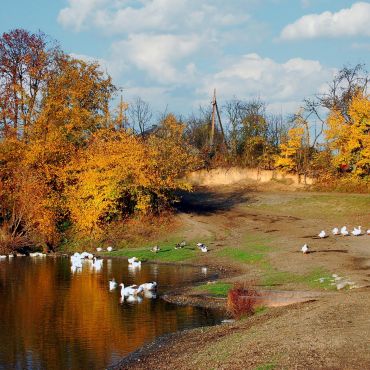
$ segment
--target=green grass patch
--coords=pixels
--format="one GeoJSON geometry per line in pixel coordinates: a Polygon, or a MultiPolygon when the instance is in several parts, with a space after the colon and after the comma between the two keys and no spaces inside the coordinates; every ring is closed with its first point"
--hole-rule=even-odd
{"type": "MultiPolygon", "coordinates": [[[[183,248],[179,249],[175,249],[176,244],[181,242],[183,239],[175,235],[160,242],[156,243],[160,248],[160,252],[154,253],[150,250],[155,243],[146,243],[141,246],[136,248],[124,247],[109,253],[104,251],[101,255],[126,257],[130,258],[135,256],[136,257],[143,261],[149,260],[153,261],[174,262],[179,262],[192,259],[202,254],[196,246],[197,241],[186,241],[187,245],[183,248]]],[[[208,244],[211,240],[211,238],[203,239],[204,244],[208,244]]]]}
{"type": "Polygon", "coordinates": [[[222,257],[226,257],[233,260],[245,263],[255,263],[260,261],[264,258],[264,254],[257,253],[251,253],[245,250],[243,250],[239,248],[225,248],[217,253],[218,256],[222,257]]]}
{"type": "Polygon", "coordinates": [[[232,285],[231,283],[217,282],[213,284],[204,284],[196,287],[197,292],[198,291],[204,292],[217,296],[227,297],[228,292],[231,289],[232,285]]]}
{"type": "Polygon", "coordinates": [[[241,247],[228,247],[224,248],[216,254],[221,257],[225,257],[231,260],[244,263],[264,263],[265,255],[272,249],[268,244],[272,240],[264,235],[253,235],[247,234],[243,239],[241,247]]]}
{"type": "Polygon", "coordinates": [[[272,241],[272,238],[264,233],[257,233],[251,234],[249,233],[243,236],[243,245],[245,245],[249,247],[250,248],[261,251],[265,250],[266,251],[270,249],[270,245],[272,241]]]}
{"type": "Polygon", "coordinates": [[[187,247],[180,249],[174,249],[174,247],[159,247],[162,249],[156,253],[151,252],[150,247],[143,249],[142,248],[136,249],[132,249],[130,248],[117,250],[110,253],[103,253],[103,255],[114,256],[122,256],[130,258],[135,256],[136,257],[143,261],[150,260],[156,261],[173,262],[178,262],[188,260],[193,258],[200,253],[195,247],[187,247]]]}
{"type": "Polygon", "coordinates": [[[316,269],[306,274],[297,274],[289,272],[272,270],[266,271],[262,280],[262,284],[270,287],[280,285],[286,285],[291,283],[296,284],[301,284],[311,288],[323,289],[328,290],[335,289],[335,286],[331,286],[331,274],[323,269],[316,269]],[[319,282],[322,277],[324,280],[323,282],[319,282]]]}

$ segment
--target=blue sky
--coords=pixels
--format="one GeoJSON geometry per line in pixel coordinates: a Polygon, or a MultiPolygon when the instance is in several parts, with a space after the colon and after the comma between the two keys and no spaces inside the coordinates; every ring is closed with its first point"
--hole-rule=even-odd
{"type": "Polygon", "coordinates": [[[98,60],[112,77],[115,84],[123,88],[123,95],[128,102],[138,95],[150,103],[155,111],[163,111],[168,105],[168,110],[178,113],[189,113],[200,105],[209,103],[213,88],[217,88],[220,103],[235,96],[246,99],[258,96],[265,100],[273,112],[291,113],[298,109],[304,97],[309,97],[318,92],[324,92],[328,81],[332,79],[334,73],[345,64],[367,63],[370,52],[370,2],[363,1],[327,0],[139,0],[23,0],[14,1],[2,0],[4,10],[0,14],[0,23],[2,33],[14,28],[24,28],[34,32],[40,29],[58,41],[65,52],[87,59],[98,60]]]}

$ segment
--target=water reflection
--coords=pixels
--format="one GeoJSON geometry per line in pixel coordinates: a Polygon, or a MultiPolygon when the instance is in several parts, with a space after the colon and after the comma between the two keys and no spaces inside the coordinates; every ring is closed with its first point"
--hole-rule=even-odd
{"type": "Polygon", "coordinates": [[[91,261],[84,261],[82,269],[71,270],[69,259],[58,259],[15,258],[0,262],[0,369],[101,369],[117,361],[123,356],[156,337],[165,333],[198,326],[212,324],[221,319],[215,312],[188,307],[179,307],[165,302],[157,297],[154,292],[148,292],[142,297],[128,297],[120,302],[120,290],[116,289],[110,292],[108,281],[113,277],[126,285],[139,284],[154,280],[158,282],[159,293],[202,276],[202,270],[183,266],[175,267],[164,265],[143,264],[140,269],[129,269],[127,263],[120,260],[105,260],[100,271],[91,270],[91,261]]]}
{"type": "Polygon", "coordinates": [[[130,277],[135,277],[141,270],[141,264],[139,265],[135,265],[129,264],[128,267],[128,273],[130,277]]]}

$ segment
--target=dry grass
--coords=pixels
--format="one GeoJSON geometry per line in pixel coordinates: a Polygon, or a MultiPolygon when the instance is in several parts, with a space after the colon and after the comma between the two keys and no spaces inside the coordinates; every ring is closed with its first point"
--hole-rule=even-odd
{"type": "Polygon", "coordinates": [[[66,231],[61,249],[65,251],[83,250],[95,250],[97,246],[112,246],[116,249],[139,248],[147,247],[148,245],[155,244],[162,239],[164,235],[172,235],[179,227],[171,212],[164,212],[158,216],[150,215],[130,218],[112,223],[106,227],[103,237],[99,239],[91,238],[87,236],[80,236],[72,227],[66,231]]]}
{"type": "Polygon", "coordinates": [[[370,193],[370,180],[360,179],[349,176],[345,176],[341,178],[337,178],[328,176],[324,177],[318,179],[313,187],[313,190],[329,192],[335,191],[333,192],[354,193],[370,193]]]}
{"type": "Polygon", "coordinates": [[[119,222],[111,224],[108,228],[105,236],[104,243],[105,244],[113,245],[119,247],[129,247],[134,246],[138,247],[156,240],[166,233],[173,232],[177,226],[174,221],[173,214],[169,213],[163,213],[159,216],[148,215],[125,220],[124,222],[119,222]]]}

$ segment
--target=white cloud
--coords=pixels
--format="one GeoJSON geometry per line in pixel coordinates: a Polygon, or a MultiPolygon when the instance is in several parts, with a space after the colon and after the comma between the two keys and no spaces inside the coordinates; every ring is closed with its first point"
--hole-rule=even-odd
{"type": "Polygon", "coordinates": [[[100,7],[106,5],[106,0],[68,0],[69,6],[61,10],[58,15],[58,22],[66,28],[71,28],[79,32],[85,25],[86,18],[87,20],[94,16],[95,11],[100,7]]]}
{"type": "Polygon", "coordinates": [[[187,30],[193,30],[197,28],[204,28],[206,24],[219,27],[233,25],[242,23],[248,20],[249,16],[243,12],[238,11],[238,5],[234,11],[228,11],[226,6],[218,6],[217,1],[205,1],[201,3],[197,0],[122,0],[111,1],[105,0],[68,0],[68,6],[60,11],[58,17],[58,21],[65,27],[71,27],[77,31],[89,26],[93,26],[98,28],[109,34],[124,33],[145,32],[149,30],[154,30],[157,32],[183,32],[187,30]]]}
{"type": "Polygon", "coordinates": [[[129,98],[139,95],[153,105],[154,109],[163,110],[169,103],[169,109],[182,113],[189,112],[190,107],[196,108],[199,103],[208,103],[214,87],[216,87],[221,102],[236,96],[243,99],[259,96],[268,102],[272,110],[290,112],[297,108],[304,98],[322,89],[323,83],[332,79],[333,70],[323,67],[318,61],[293,58],[283,63],[255,54],[239,55],[254,47],[266,34],[265,26],[255,22],[248,16],[247,5],[257,0],[237,0],[230,2],[217,0],[68,0],[68,6],[59,13],[58,20],[64,27],[78,31],[92,27],[103,33],[109,41],[109,48],[103,59],[92,58],[82,55],[76,55],[86,60],[97,60],[114,78],[114,82],[122,87],[124,95],[129,98]],[[233,56],[227,53],[234,49],[233,56]]]}
{"type": "Polygon", "coordinates": [[[189,61],[184,63],[189,56],[197,51],[201,44],[200,38],[196,35],[183,36],[167,35],[134,34],[129,36],[126,40],[115,42],[112,47],[114,57],[118,60],[120,55],[133,65],[140,70],[145,72],[155,81],[166,84],[180,83],[184,83],[193,77],[196,71],[195,65],[189,61]]]}
{"type": "Polygon", "coordinates": [[[350,8],[346,8],[334,13],[327,11],[320,14],[312,14],[303,16],[293,23],[286,26],[282,31],[280,37],[284,40],[310,39],[322,37],[362,36],[370,36],[370,3],[364,2],[358,2],[353,4],[350,8]]]}
{"type": "Polygon", "coordinates": [[[280,63],[270,58],[264,58],[254,53],[248,54],[229,62],[226,67],[212,74],[200,74],[192,63],[184,64],[182,69],[175,69],[171,64],[167,67],[168,59],[172,62],[181,55],[185,56],[193,49],[198,42],[186,39],[182,40],[182,46],[174,48],[180,41],[173,37],[148,39],[146,35],[129,37],[128,46],[126,41],[115,44],[112,54],[108,60],[95,58],[83,55],[72,54],[72,56],[89,61],[98,61],[111,74],[116,73],[121,62],[119,55],[124,55],[130,49],[130,62],[146,72],[153,78],[149,84],[147,78],[143,78],[141,82],[133,76],[128,65],[119,72],[125,72],[126,80],[123,86],[123,94],[125,99],[132,100],[135,96],[140,96],[151,104],[155,110],[162,111],[169,105],[169,109],[177,112],[188,113],[191,108],[197,109],[199,105],[209,104],[213,89],[217,88],[220,103],[236,96],[241,99],[248,99],[259,97],[268,103],[270,111],[277,113],[292,113],[300,107],[304,98],[311,97],[315,94],[325,92],[327,88],[326,82],[331,80],[336,70],[322,66],[318,61],[299,58],[290,59],[284,63],[280,63]],[[146,43],[152,44],[155,48],[159,47],[167,56],[162,58],[161,53],[153,52],[143,46],[146,43]]]}
{"type": "Polygon", "coordinates": [[[318,61],[298,58],[291,59],[284,63],[279,63],[269,58],[264,58],[256,54],[248,54],[221,71],[213,75],[206,78],[202,86],[197,92],[202,95],[208,94],[216,86],[222,99],[229,99],[235,96],[242,99],[247,99],[258,96],[269,103],[271,108],[276,109],[279,113],[281,108],[286,112],[294,110],[298,108],[304,98],[311,96],[321,90],[325,81],[330,81],[333,76],[334,70],[323,67],[318,61]]]}
{"type": "Polygon", "coordinates": [[[250,16],[246,13],[247,4],[255,0],[239,1],[231,5],[221,0],[163,0],[68,0],[68,5],[59,12],[58,20],[64,27],[78,31],[93,28],[103,32],[105,36],[111,38],[110,53],[108,58],[111,69],[120,70],[126,70],[127,65],[133,74],[137,74],[137,70],[141,71],[141,77],[148,76],[150,81],[166,85],[183,83],[188,84],[197,76],[197,63],[202,59],[221,58],[223,45],[229,46],[233,43],[240,45],[249,35],[262,34],[261,27],[258,32],[247,32],[254,28],[258,28],[256,22],[250,21],[246,23],[250,16]],[[238,27],[243,28],[241,33],[238,27]]]}

